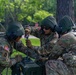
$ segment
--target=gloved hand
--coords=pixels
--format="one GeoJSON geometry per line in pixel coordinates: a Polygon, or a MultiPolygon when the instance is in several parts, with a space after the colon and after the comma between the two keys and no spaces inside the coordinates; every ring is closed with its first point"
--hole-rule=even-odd
{"type": "Polygon", "coordinates": [[[18,62],[22,61],[22,56],[20,55],[16,55],[15,58],[16,62],[18,62]]]}
{"type": "Polygon", "coordinates": [[[32,48],[32,45],[30,40],[26,40],[26,43],[27,47],[32,48]]]}

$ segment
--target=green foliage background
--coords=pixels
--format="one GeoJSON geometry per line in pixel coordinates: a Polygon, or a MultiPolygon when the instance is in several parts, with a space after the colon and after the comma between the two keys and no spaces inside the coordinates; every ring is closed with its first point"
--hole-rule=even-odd
{"type": "Polygon", "coordinates": [[[25,22],[27,19],[29,23],[30,21],[30,23],[33,22],[35,23],[40,21],[47,16],[51,14],[51,15],[55,15],[56,1],[57,0],[0,0],[0,21],[5,21],[5,19],[9,19],[10,17],[14,20],[17,20],[21,22],[25,22]],[[31,18],[28,18],[29,17],[31,18]]]}
{"type": "MultiPolygon", "coordinates": [[[[22,22],[24,24],[29,24],[27,23],[31,24],[33,21],[33,23],[40,22],[42,22],[40,21],[46,17],[46,16],[51,15],[56,16],[56,10],[57,0],[0,0],[0,21],[5,21],[7,18],[9,21],[9,18],[12,18],[13,20],[22,22]]],[[[74,4],[75,18],[76,16],[76,0],[74,0],[74,4]]]]}

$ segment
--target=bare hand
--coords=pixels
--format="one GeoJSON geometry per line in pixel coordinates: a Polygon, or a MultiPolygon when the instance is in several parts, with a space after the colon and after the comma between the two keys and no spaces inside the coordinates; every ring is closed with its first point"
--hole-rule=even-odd
{"type": "Polygon", "coordinates": [[[32,45],[30,40],[26,40],[26,43],[27,47],[32,48],[32,45]]]}

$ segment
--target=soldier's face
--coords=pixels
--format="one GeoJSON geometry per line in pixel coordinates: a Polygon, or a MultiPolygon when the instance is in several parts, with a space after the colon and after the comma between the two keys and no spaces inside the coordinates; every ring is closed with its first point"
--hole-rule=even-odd
{"type": "Polygon", "coordinates": [[[53,31],[51,31],[49,27],[49,29],[43,28],[44,32],[45,35],[46,33],[46,35],[51,33],[53,31]]]}
{"type": "Polygon", "coordinates": [[[30,30],[25,30],[25,36],[29,35],[30,34],[30,30]]]}
{"type": "Polygon", "coordinates": [[[21,36],[19,37],[14,41],[17,42],[20,40],[21,36]]]}

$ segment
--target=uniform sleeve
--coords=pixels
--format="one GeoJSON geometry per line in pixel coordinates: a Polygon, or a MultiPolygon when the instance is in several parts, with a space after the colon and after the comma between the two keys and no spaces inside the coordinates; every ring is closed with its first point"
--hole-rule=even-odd
{"type": "Polygon", "coordinates": [[[63,54],[63,59],[65,63],[69,66],[74,67],[76,67],[76,54],[72,52],[68,52],[68,53],[63,54]]]}
{"type": "Polygon", "coordinates": [[[38,55],[39,56],[43,57],[41,58],[45,57],[43,58],[48,58],[49,55],[52,49],[55,44],[53,43],[49,43],[51,42],[48,43],[43,46],[33,46],[33,47],[32,51],[33,49],[38,55]]]}
{"type": "MultiPolygon", "coordinates": [[[[46,58],[48,58],[49,55],[54,46],[58,39],[58,33],[56,36],[56,33],[53,37],[53,39],[48,41],[48,42],[41,46],[37,47],[35,47],[37,46],[33,47],[34,52],[35,51],[40,55],[46,58]]],[[[43,43],[45,41],[44,39],[43,43]]]]}
{"type": "Polygon", "coordinates": [[[27,47],[23,45],[25,44],[22,43],[22,41],[18,41],[20,42],[15,42],[14,44],[14,48],[19,51],[23,53],[26,53],[27,47]]]}
{"type": "Polygon", "coordinates": [[[57,59],[60,55],[61,57],[64,47],[63,49],[60,45],[56,44],[50,53],[49,58],[50,59],[57,59]]]}
{"type": "Polygon", "coordinates": [[[66,45],[65,41],[67,41],[63,38],[60,38],[56,43],[50,53],[49,58],[50,59],[56,59],[61,56],[62,56],[62,54],[66,52],[66,45]]]}
{"type": "Polygon", "coordinates": [[[24,45],[20,40],[19,42],[15,43],[14,48],[19,51],[27,55],[32,58],[37,59],[39,58],[38,54],[33,50],[25,46],[24,45]]]}

